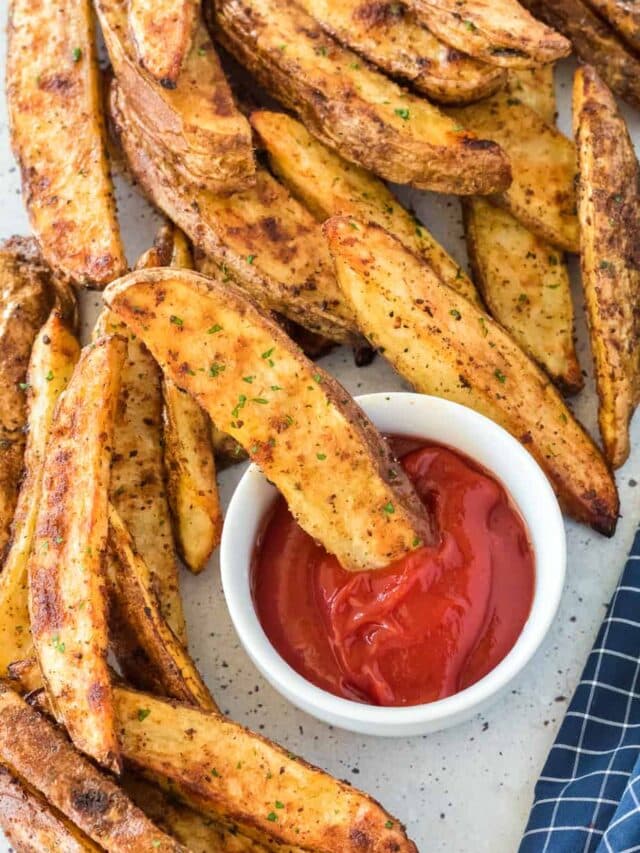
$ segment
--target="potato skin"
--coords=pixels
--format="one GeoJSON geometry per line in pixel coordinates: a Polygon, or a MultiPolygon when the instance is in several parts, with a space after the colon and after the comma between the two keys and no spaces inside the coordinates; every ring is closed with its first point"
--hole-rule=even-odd
{"type": "Polygon", "coordinates": [[[383,229],[343,217],[333,217],[324,226],[336,264],[340,284],[351,299],[364,332],[372,344],[380,348],[402,376],[420,392],[440,396],[468,406],[500,424],[524,445],[545,471],[567,513],[606,535],[614,534],[620,504],[613,476],[595,444],[574,418],[549,380],[490,317],[437,281],[431,270],[383,229]]]}
{"type": "Polygon", "coordinates": [[[12,146],[22,174],[22,189],[31,224],[46,260],[55,272],[77,284],[100,287],[124,272],[126,265],[117,222],[115,204],[106,156],[99,75],[93,38],[93,19],[90,0],[60,0],[53,5],[45,0],[12,0],[9,13],[7,75],[7,95],[12,146]]]}
{"type": "Polygon", "coordinates": [[[130,0],[128,8],[129,26],[139,62],[160,84],[168,88],[177,81],[186,56],[191,46],[193,33],[199,11],[199,2],[195,0],[130,0]]]}
{"type": "Polygon", "coordinates": [[[638,235],[640,226],[639,169],[632,141],[611,93],[591,66],[579,68],[574,79],[573,102],[575,131],[579,162],[578,209],[581,226],[581,268],[599,401],[599,424],[606,457],[614,468],[621,466],[629,455],[629,423],[640,400],[640,252],[638,248],[638,235]]]}
{"type": "Polygon", "coordinates": [[[427,102],[410,94],[362,62],[358,55],[341,46],[291,0],[220,0],[215,7],[216,35],[230,52],[254,75],[267,91],[300,116],[304,124],[314,135],[348,159],[391,181],[410,184],[419,188],[461,194],[483,194],[503,191],[510,183],[509,161],[497,144],[458,127],[457,123],[427,102]]]}
{"type": "Polygon", "coordinates": [[[332,377],[308,360],[275,323],[263,314],[235,288],[184,270],[158,269],[136,272],[114,283],[106,297],[108,304],[146,344],[169,377],[193,396],[215,423],[239,441],[272,482],[280,489],[301,526],[333,552],[346,569],[380,568],[433,536],[431,522],[407,478],[392,456],[388,446],[346,392],[332,377]]]}

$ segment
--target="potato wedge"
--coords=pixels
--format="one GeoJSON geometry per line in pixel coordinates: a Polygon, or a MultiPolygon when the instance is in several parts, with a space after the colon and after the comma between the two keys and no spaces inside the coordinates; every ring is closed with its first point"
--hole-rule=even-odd
{"type": "Polygon", "coordinates": [[[116,687],[117,712],[120,724],[122,753],[131,767],[151,779],[163,782],[170,781],[172,791],[188,804],[215,818],[226,818],[238,824],[242,832],[318,853],[360,853],[365,850],[375,853],[416,853],[415,845],[407,839],[404,828],[370,797],[328,775],[267,740],[220,716],[166,701],[125,688],[116,687]]]}
{"type": "Polygon", "coordinates": [[[548,125],[555,126],[557,115],[554,78],[554,64],[548,64],[529,69],[509,69],[507,76],[506,90],[511,99],[518,99],[535,111],[548,125]]]}
{"type": "Polygon", "coordinates": [[[579,238],[574,181],[576,165],[574,144],[554,127],[547,125],[538,114],[525,103],[506,92],[501,92],[480,103],[449,110],[462,124],[497,141],[509,155],[513,174],[513,183],[505,192],[492,197],[492,201],[505,208],[526,227],[543,239],[562,249],[574,252],[579,251],[579,238]]]}
{"type": "Polygon", "coordinates": [[[48,273],[42,263],[31,259],[30,254],[33,250],[32,241],[14,237],[0,246],[0,560],[9,542],[12,521],[17,503],[19,486],[24,464],[25,436],[27,417],[26,375],[32,346],[38,330],[46,318],[53,296],[48,273]]]}
{"type": "Polygon", "coordinates": [[[474,276],[490,314],[505,328],[528,355],[541,366],[557,385],[567,393],[577,393],[584,383],[573,340],[573,308],[568,270],[562,254],[530,232],[509,214],[480,197],[463,201],[464,222],[468,253],[474,276]]]}
{"type": "Polygon", "coordinates": [[[110,459],[121,368],[127,344],[119,337],[105,337],[84,350],[55,412],[47,446],[35,535],[28,565],[30,615],[33,640],[48,692],[58,715],[78,748],[109,769],[119,770],[120,764],[112,707],[110,679],[107,664],[107,607],[102,559],[107,537],[107,503],[110,459]]]}
{"type": "Polygon", "coordinates": [[[195,0],[129,0],[128,11],[129,26],[139,62],[159,83],[170,90],[177,81],[184,62],[190,48],[199,10],[199,2],[195,0]]]}
{"type": "Polygon", "coordinates": [[[249,123],[237,109],[214,47],[203,23],[198,22],[191,48],[185,59],[182,70],[171,88],[164,87],[143,70],[138,64],[134,45],[128,31],[127,0],[96,0],[96,8],[115,75],[144,128],[148,144],[170,158],[173,166],[186,178],[215,192],[233,192],[253,184],[255,168],[249,123]]]}
{"type": "Polygon", "coordinates": [[[473,301],[479,302],[476,289],[464,272],[435,239],[395,198],[383,182],[363,169],[348,162],[314,138],[301,123],[286,114],[266,111],[256,111],[251,116],[251,121],[268,153],[273,170],[297,198],[321,221],[333,215],[355,215],[367,221],[376,222],[398,237],[409,248],[421,255],[433,268],[442,281],[473,301]]]}
{"type": "Polygon", "coordinates": [[[210,710],[218,709],[188,652],[172,631],[162,614],[157,599],[153,593],[150,569],[136,552],[132,538],[116,510],[110,505],[109,512],[109,548],[112,565],[117,569],[111,579],[119,609],[127,625],[134,633],[156,675],[165,695],[210,710]]]}
{"type": "Polygon", "coordinates": [[[467,301],[462,306],[458,295],[442,286],[429,268],[380,227],[337,216],[324,225],[342,288],[351,300],[368,339],[383,352],[397,370],[421,392],[443,397],[468,406],[493,419],[516,437],[537,460],[549,478],[566,510],[574,517],[606,535],[614,534],[619,504],[614,479],[598,449],[572,415],[551,383],[497,324],[467,301]],[[387,321],[393,311],[394,323],[387,321]]]}
{"type": "Polygon", "coordinates": [[[414,89],[441,103],[469,103],[494,93],[505,82],[505,72],[495,66],[480,62],[446,45],[416,20],[415,13],[404,4],[385,0],[373,4],[364,0],[346,0],[339,2],[332,0],[302,0],[300,5],[329,33],[382,70],[411,84],[414,89]]]}
{"type": "Polygon", "coordinates": [[[638,163],[626,124],[619,113],[613,96],[591,66],[579,68],[574,79],[573,100],[574,122],[579,164],[578,207],[581,226],[581,259],[582,277],[599,400],[599,425],[606,457],[614,468],[621,466],[629,455],[629,423],[640,400],[640,259],[637,246],[640,212],[638,163]]]}
{"type": "Polygon", "coordinates": [[[571,40],[574,50],[583,61],[594,65],[602,78],[619,96],[636,107],[640,106],[640,58],[633,53],[613,29],[594,12],[584,0],[522,0],[523,4],[535,15],[560,31],[571,40]]]}
{"type": "Polygon", "coordinates": [[[90,0],[62,0],[53,7],[44,0],[11,0],[8,31],[7,94],[12,146],[21,169],[23,193],[32,227],[46,260],[54,271],[78,284],[100,287],[124,272],[126,264],[117,222],[114,197],[106,156],[99,76],[95,51],[93,24],[90,0]]]}
{"type": "Polygon", "coordinates": [[[326,246],[318,225],[308,211],[290,196],[286,190],[264,170],[258,169],[255,187],[227,197],[219,196],[181,181],[165,162],[147,148],[144,138],[129,114],[122,111],[123,101],[118,89],[113,87],[111,107],[118,133],[132,172],[152,201],[189,236],[193,243],[214,260],[224,280],[232,279],[268,310],[275,310],[311,330],[319,332],[338,342],[353,342],[358,336],[354,321],[341,296],[326,246]]]}
{"type": "Polygon", "coordinates": [[[509,161],[498,145],[459,128],[455,121],[424,100],[410,94],[361,61],[358,55],[340,45],[292,0],[221,0],[214,5],[217,36],[242,65],[252,72],[266,90],[299,115],[312,133],[347,159],[373,171],[385,179],[426,189],[463,194],[483,194],[505,190],[510,181],[509,161]]]}
{"type": "Polygon", "coordinates": [[[0,760],[23,780],[36,789],[60,812],[102,848],[113,853],[141,853],[156,849],[173,853],[186,853],[186,849],[157,828],[111,779],[75,750],[61,731],[21,699],[13,690],[0,682],[0,760]]]}
{"type": "Polygon", "coordinates": [[[13,524],[10,544],[0,577],[0,676],[5,676],[10,663],[29,654],[32,648],[28,607],[28,592],[27,565],[33,541],[42,485],[43,469],[48,435],[58,397],[67,386],[79,356],[79,344],[58,310],[54,309],[34,340],[26,377],[28,413],[28,428],[25,455],[25,474],[22,480],[13,524]]]}
{"type": "Polygon", "coordinates": [[[634,52],[640,50],[640,10],[636,9],[634,3],[627,0],[589,0],[589,4],[597,14],[607,22],[614,30],[630,47],[634,52]]]}
{"type": "Polygon", "coordinates": [[[431,522],[415,493],[394,460],[387,445],[342,387],[319,367],[308,361],[277,325],[258,310],[237,289],[185,270],[160,269],[136,272],[114,283],[106,297],[109,306],[149,348],[165,373],[198,401],[216,424],[238,440],[285,497],[300,525],[338,557],[344,567],[352,570],[383,567],[421,540],[432,541],[431,522]],[[156,305],[158,293],[165,298],[156,305]]]}
{"type": "Polygon", "coordinates": [[[568,55],[571,51],[571,44],[566,38],[534,18],[515,0],[410,0],[410,6],[424,24],[446,43],[466,53],[499,66],[524,68],[549,63],[568,55]]]}
{"type": "Polygon", "coordinates": [[[5,767],[0,764],[0,825],[13,848],[20,853],[49,853],[54,850],[58,853],[97,853],[102,850],[57,811],[33,788],[22,782],[5,767]]]}

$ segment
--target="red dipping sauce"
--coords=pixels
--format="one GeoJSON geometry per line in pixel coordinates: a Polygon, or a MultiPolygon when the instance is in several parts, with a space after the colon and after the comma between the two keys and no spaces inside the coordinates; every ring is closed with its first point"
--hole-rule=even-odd
{"type": "MultiPolygon", "coordinates": [[[[476,682],[497,665],[513,647],[528,617],[533,597],[535,571],[533,551],[522,518],[503,487],[489,473],[463,455],[441,446],[412,443],[414,448],[400,460],[423,502],[434,513],[441,540],[435,547],[420,547],[384,570],[355,573],[346,570],[294,522],[283,499],[279,498],[257,547],[253,567],[254,598],[260,622],[275,649],[300,674],[319,687],[344,698],[384,706],[416,705],[447,697],[476,682]]],[[[396,440],[396,451],[402,452],[403,440],[396,440]]]]}

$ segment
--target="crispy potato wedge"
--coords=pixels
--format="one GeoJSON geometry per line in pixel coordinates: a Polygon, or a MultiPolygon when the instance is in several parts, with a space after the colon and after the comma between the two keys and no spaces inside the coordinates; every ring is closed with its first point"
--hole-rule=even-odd
{"type": "Polygon", "coordinates": [[[629,455],[629,423],[640,400],[640,256],[637,243],[640,224],[639,167],[627,127],[617,108],[614,98],[591,66],[579,68],[574,79],[573,100],[574,122],[579,164],[578,207],[581,229],[581,259],[582,277],[599,400],[599,426],[606,456],[613,467],[620,467],[629,455]]]}
{"type": "Polygon", "coordinates": [[[488,62],[499,66],[524,68],[549,63],[568,55],[571,51],[571,44],[565,37],[534,18],[515,0],[410,0],[410,7],[414,9],[419,19],[443,41],[457,49],[488,62]]]}
{"type": "Polygon", "coordinates": [[[28,412],[28,428],[25,455],[25,474],[22,480],[13,524],[10,544],[0,577],[0,676],[6,675],[8,665],[31,652],[32,645],[28,607],[28,593],[27,564],[31,551],[42,486],[43,468],[48,435],[58,397],[67,386],[79,356],[79,344],[58,310],[54,309],[34,340],[26,377],[28,412]]]}
{"type": "Polygon", "coordinates": [[[215,6],[217,35],[237,60],[253,73],[266,90],[299,115],[311,132],[347,159],[373,171],[388,180],[421,188],[461,194],[483,194],[503,191],[510,183],[509,161],[498,145],[459,129],[455,121],[424,100],[410,94],[360,60],[357,54],[343,47],[330,36],[293,0],[220,0],[215,6]]]}
{"type": "Polygon", "coordinates": [[[507,330],[527,354],[539,364],[566,393],[577,393],[584,383],[573,340],[573,308],[568,270],[562,254],[527,230],[506,211],[497,208],[483,198],[476,198],[463,201],[464,221],[468,252],[474,276],[490,314],[507,330]]]}
{"type": "Polygon", "coordinates": [[[640,59],[631,51],[614,30],[593,11],[587,3],[582,0],[522,0],[523,4],[535,15],[560,31],[571,40],[574,50],[583,61],[594,65],[602,78],[620,97],[637,107],[640,106],[640,59]]]}
{"type": "Polygon", "coordinates": [[[152,590],[151,571],[136,551],[132,538],[114,507],[109,507],[109,545],[111,565],[117,567],[111,580],[120,611],[128,627],[132,629],[156,674],[165,695],[210,710],[218,709],[187,651],[172,631],[160,610],[158,601],[152,590]]]}
{"type": "Polygon", "coordinates": [[[634,3],[627,0],[589,0],[589,4],[600,17],[604,19],[629,46],[635,51],[640,50],[640,10],[636,9],[634,3]]]}
{"type": "Polygon", "coordinates": [[[73,748],[63,733],[44,717],[22,700],[13,690],[0,682],[0,760],[22,779],[42,794],[52,806],[64,815],[103,849],[117,853],[140,853],[154,849],[175,853],[186,853],[186,849],[155,826],[112,780],[73,748]]]}
{"type": "Polygon", "coordinates": [[[505,192],[491,197],[493,201],[506,209],[526,227],[543,239],[562,249],[576,253],[579,249],[579,238],[574,181],[576,165],[574,144],[554,127],[547,125],[538,114],[525,103],[506,92],[501,92],[480,103],[449,110],[461,123],[496,140],[510,157],[514,181],[505,192]]]}
{"type": "Polygon", "coordinates": [[[35,535],[28,565],[29,585],[29,606],[33,640],[48,692],[57,713],[78,748],[109,769],[119,770],[119,756],[112,709],[110,680],[107,664],[107,604],[102,559],[107,537],[107,505],[110,459],[121,368],[127,344],[119,337],[105,337],[83,351],[70,382],[56,408],[47,445],[35,535]]]}
{"type": "Polygon", "coordinates": [[[0,765],[0,825],[13,848],[19,853],[49,853],[54,850],[58,853],[97,853],[104,848],[99,847],[49,804],[43,796],[21,780],[5,767],[0,765]]]}
{"type": "Polygon", "coordinates": [[[52,300],[49,275],[44,266],[30,257],[33,247],[29,241],[22,238],[14,238],[0,246],[0,559],[4,553],[10,537],[11,526],[18,498],[19,485],[24,463],[25,441],[25,428],[27,419],[26,374],[33,342],[40,327],[45,320],[52,300]]]}
{"type": "Polygon", "coordinates": [[[393,850],[397,853],[416,853],[415,845],[407,839],[404,828],[370,797],[328,775],[267,740],[220,716],[123,688],[116,687],[116,697],[123,755],[133,769],[156,781],[171,781],[171,790],[188,804],[216,818],[228,819],[238,824],[242,832],[318,853],[359,853],[363,850],[379,853],[393,850]]]}
{"type": "Polygon", "coordinates": [[[507,76],[506,89],[511,99],[518,99],[535,111],[548,125],[555,126],[557,117],[554,77],[554,64],[549,64],[529,69],[509,69],[507,76]]]}
{"type": "Polygon", "coordinates": [[[421,392],[443,397],[468,406],[493,419],[521,441],[545,471],[568,513],[606,535],[612,535],[616,525],[619,503],[614,479],[598,449],[572,415],[551,383],[497,324],[467,301],[462,306],[458,295],[442,286],[431,270],[390,235],[377,226],[368,225],[343,217],[332,218],[324,226],[342,287],[351,300],[368,339],[383,352],[397,370],[421,392]],[[391,311],[395,321],[388,322],[391,311]]]}
{"type": "Polygon", "coordinates": [[[210,432],[212,444],[218,467],[222,469],[246,460],[249,456],[242,446],[230,435],[217,428],[215,424],[211,422],[210,432]]]}
{"type": "Polygon", "coordinates": [[[224,280],[232,279],[268,310],[274,310],[310,329],[339,342],[352,343],[359,334],[339,290],[326,246],[318,225],[309,212],[301,205],[265,170],[258,169],[255,187],[227,197],[216,195],[179,180],[166,163],[148,149],[140,132],[122,111],[123,102],[118,89],[113,87],[111,105],[118,133],[132,172],[152,201],[191,238],[194,244],[214,260],[224,280]]]}
{"type": "Polygon", "coordinates": [[[346,569],[380,568],[422,541],[432,541],[431,522],[415,493],[394,460],[387,445],[346,392],[333,378],[307,359],[274,322],[259,311],[235,288],[184,270],[158,269],[132,273],[113,285],[106,298],[111,309],[139,336],[171,379],[194,396],[216,424],[238,440],[274,484],[280,489],[301,526],[332,552],[346,569]],[[349,483],[344,491],[337,486],[349,483]],[[159,293],[164,299],[156,305],[159,293]]]}
{"type": "Polygon", "coordinates": [[[383,182],[360,167],[352,164],[314,138],[301,123],[286,114],[266,111],[255,111],[251,116],[251,121],[268,153],[272,168],[294,195],[321,221],[333,215],[355,215],[367,221],[376,222],[397,236],[409,248],[421,255],[428,262],[443,281],[473,301],[478,302],[478,294],[473,284],[460,267],[428,231],[395,198],[383,182]]]}
{"type": "Polygon", "coordinates": [[[62,0],[53,7],[44,0],[12,0],[9,13],[7,75],[7,96],[12,145],[21,170],[23,193],[32,227],[46,260],[54,271],[78,284],[100,287],[124,272],[126,265],[117,222],[114,197],[106,156],[99,76],[95,51],[92,11],[89,0],[62,0]]]}
{"type": "Polygon", "coordinates": [[[365,0],[346,0],[339,2],[332,0],[302,0],[300,5],[329,33],[382,70],[411,84],[414,89],[441,103],[469,103],[494,93],[505,81],[505,72],[495,66],[480,62],[444,44],[432,33],[418,22],[414,13],[406,5],[388,0],[372,3],[365,0]]]}
{"type": "Polygon", "coordinates": [[[143,127],[149,145],[162,151],[170,158],[173,166],[184,177],[215,192],[232,192],[249,186],[254,180],[255,165],[248,122],[237,109],[210,37],[203,23],[198,23],[191,48],[186,57],[181,71],[171,88],[164,87],[141,69],[137,61],[135,47],[129,33],[127,15],[127,0],[96,0],[96,6],[107,48],[118,81],[143,127]]]}
{"type": "Polygon", "coordinates": [[[177,81],[185,59],[190,49],[199,11],[199,2],[195,0],[129,0],[128,9],[129,26],[139,62],[165,88],[171,89],[177,81]]]}

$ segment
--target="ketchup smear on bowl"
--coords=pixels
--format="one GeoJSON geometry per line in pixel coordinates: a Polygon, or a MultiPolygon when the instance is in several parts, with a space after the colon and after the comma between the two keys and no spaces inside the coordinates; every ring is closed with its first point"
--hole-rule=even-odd
{"type": "Polygon", "coordinates": [[[253,566],[253,593],[259,619],[275,650],[300,674],[319,687],[344,698],[384,706],[416,705],[447,697],[476,682],[497,665],[513,647],[528,617],[533,597],[535,575],[534,556],[522,518],[503,487],[489,473],[464,456],[445,447],[396,439],[396,453],[414,447],[400,460],[424,504],[434,513],[441,539],[437,545],[420,547],[383,570],[350,573],[295,523],[283,499],[279,497],[255,552],[253,566]]]}

